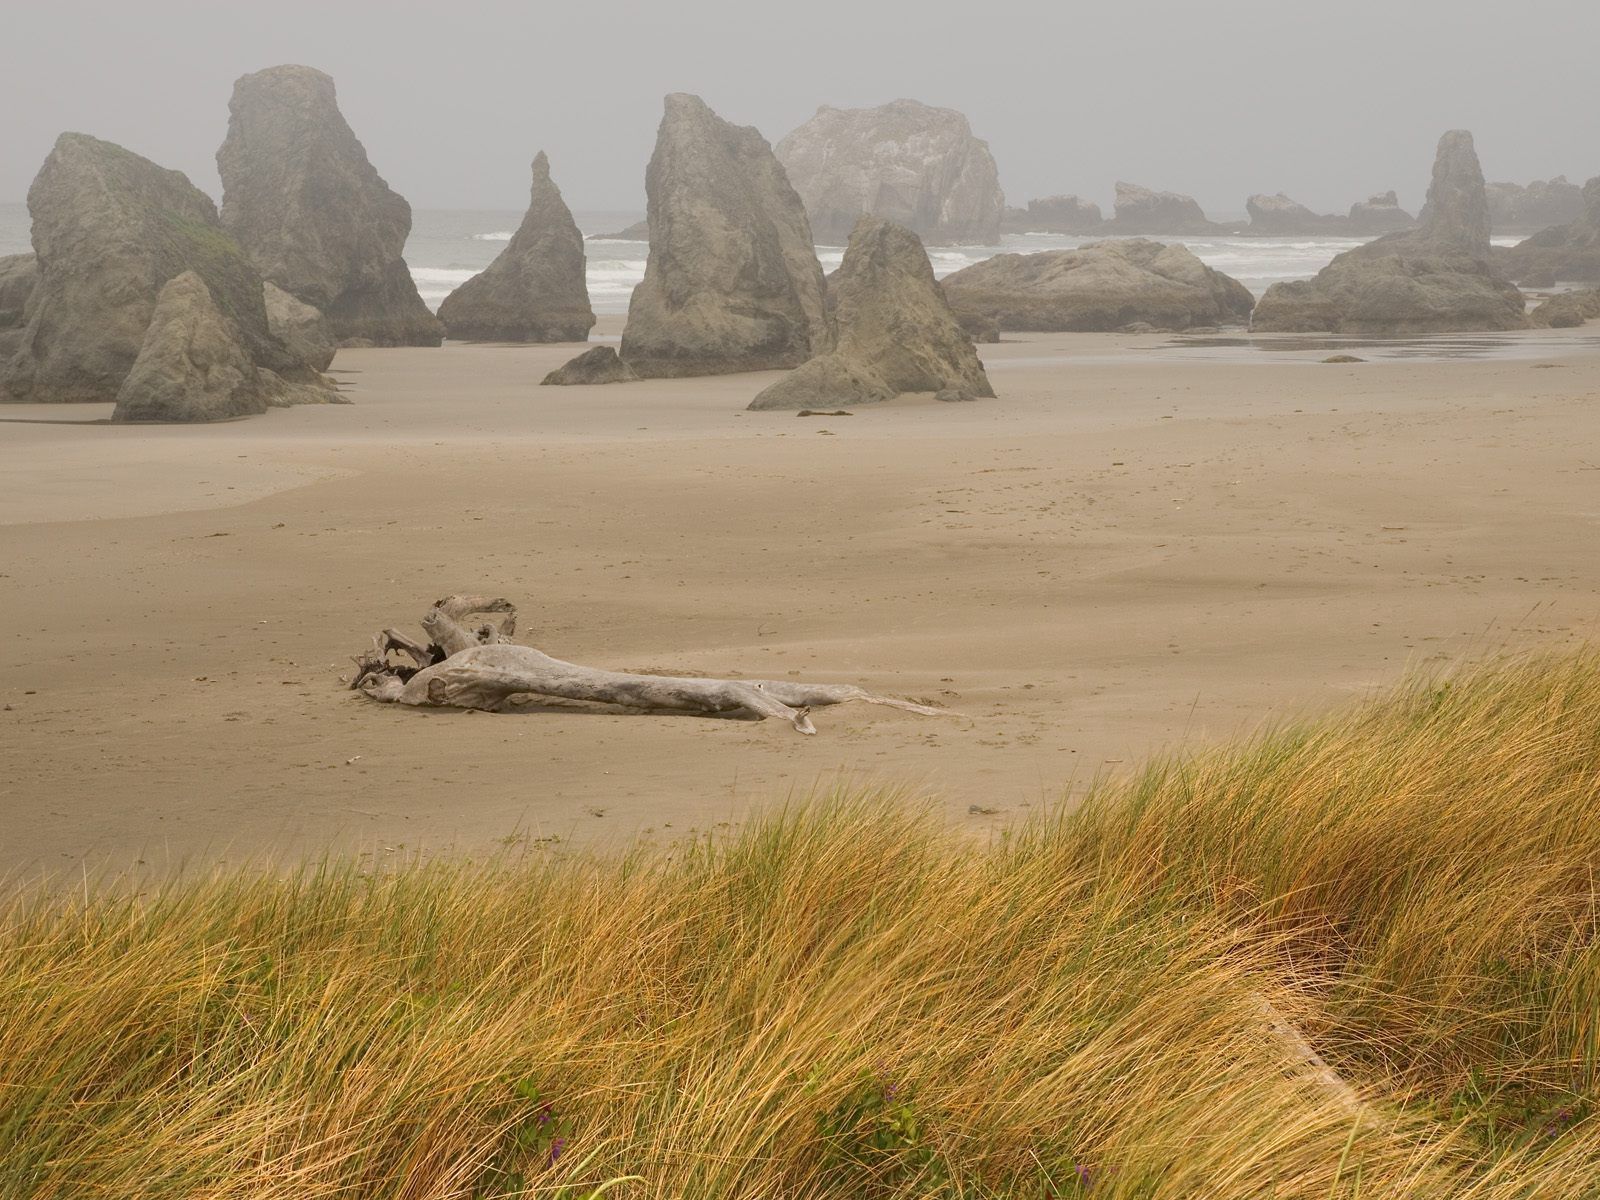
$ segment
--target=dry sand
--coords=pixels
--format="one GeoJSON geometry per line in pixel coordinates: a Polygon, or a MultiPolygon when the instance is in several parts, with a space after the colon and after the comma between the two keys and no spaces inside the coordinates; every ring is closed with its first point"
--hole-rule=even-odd
{"type": "MultiPolygon", "coordinates": [[[[1322,352],[1151,351],[1163,338],[1038,334],[983,348],[1000,400],[954,405],[913,398],[825,420],[741,410],[772,374],[559,390],[534,386],[572,347],[342,351],[335,365],[354,405],[275,412],[249,421],[202,428],[0,423],[0,868],[27,873],[141,859],[154,867],[268,853],[485,851],[507,841],[661,838],[736,821],[760,804],[843,779],[901,782],[936,795],[955,821],[979,830],[1145,755],[1326,708],[1395,680],[1407,665],[1593,637],[1600,612],[1600,357],[1592,333],[1529,335],[1502,359],[1321,365],[1322,352]],[[947,704],[962,717],[932,720],[863,706],[819,710],[815,739],[773,723],[569,712],[507,716],[409,711],[362,701],[338,681],[377,627],[413,624],[433,599],[456,589],[504,594],[522,604],[524,637],[561,658],[624,669],[840,680],[947,704]]],[[[6,407],[6,418],[85,419],[103,411],[6,407]]]]}

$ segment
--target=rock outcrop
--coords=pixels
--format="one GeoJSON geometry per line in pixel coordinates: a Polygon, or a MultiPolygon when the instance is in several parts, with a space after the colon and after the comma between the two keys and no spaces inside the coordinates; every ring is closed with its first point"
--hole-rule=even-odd
{"type": "Polygon", "coordinates": [[[1104,232],[1117,234],[1186,235],[1202,235],[1228,232],[1229,227],[1211,222],[1193,198],[1179,193],[1155,191],[1135,184],[1117,182],[1113,217],[1104,232]]]}
{"type": "Polygon", "coordinates": [[[21,344],[26,318],[26,306],[37,282],[38,274],[36,255],[29,253],[0,257],[0,369],[21,344]]]}
{"type": "Polygon", "coordinates": [[[1003,331],[1114,331],[1141,324],[1154,329],[1174,330],[1241,323],[1249,319],[1254,297],[1242,284],[1206,266],[1185,247],[1140,239],[1098,242],[1081,248],[1023,255],[1001,254],[948,276],[941,282],[954,308],[991,317],[1003,331]]]}
{"type": "Polygon", "coordinates": [[[1591,289],[1564,293],[1551,298],[1534,309],[1529,318],[1530,324],[1537,328],[1577,328],[1591,320],[1600,319],[1600,290],[1591,289]]]}
{"type": "Polygon", "coordinates": [[[649,225],[647,219],[636,222],[622,230],[609,233],[591,235],[585,240],[606,241],[620,240],[625,241],[640,241],[649,242],[649,225]]]}
{"type": "Polygon", "coordinates": [[[512,342],[584,342],[596,320],[589,301],[586,282],[586,262],[582,235],[550,174],[548,159],[542,151],[533,160],[529,208],[514,235],[489,267],[457,288],[441,304],[437,314],[448,336],[455,339],[512,342]]]}
{"type": "Polygon", "coordinates": [[[995,244],[1005,206],[996,165],[986,142],[974,136],[967,118],[959,112],[902,99],[871,109],[820,108],[814,117],[779,141],[775,152],[804,203],[814,233],[823,242],[838,243],[849,237],[860,215],[872,215],[893,221],[932,243],[995,244]]]}
{"type": "Polygon", "coordinates": [[[1549,286],[1562,281],[1590,283],[1600,282],[1600,176],[1588,181],[1584,189],[1585,210],[1583,216],[1569,224],[1546,229],[1495,256],[1496,265],[1511,279],[1533,286],[1549,286]]]}
{"type": "Polygon", "coordinates": [[[915,234],[882,218],[862,217],[850,238],[834,291],[838,334],[837,347],[812,359],[761,392],[749,406],[753,410],[845,407],[889,399],[906,392],[952,393],[950,399],[988,397],[994,394],[969,337],[962,331],[934,275],[925,250],[915,234]]]}
{"type": "Polygon", "coordinates": [[[206,283],[194,271],[186,271],[167,282],[162,288],[139,353],[117,392],[113,422],[201,422],[219,420],[265,412],[268,392],[237,326],[219,310],[206,283]]]}
{"type": "Polygon", "coordinates": [[[1312,280],[1273,284],[1257,306],[1251,328],[1264,332],[1331,332],[1370,336],[1389,336],[1462,331],[1508,330],[1527,327],[1522,295],[1491,268],[1489,209],[1481,172],[1470,133],[1451,130],[1440,139],[1431,185],[1418,229],[1387,235],[1338,256],[1312,280]]]}
{"type": "Polygon", "coordinates": [[[320,311],[296,298],[270,282],[263,284],[263,299],[270,332],[289,349],[290,353],[319,372],[327,369],[333,360],[337,347],[324,317],[320,311]]]}
{"type": "Polygon", "coordinates": [[[224,191],[221,220],[270,281],[324,314],[337,340],[363,338],[377,345],[438,345],[443,331],[420,297],[401,254],[411,226],[411,206],[380,177],[337,106],[333,79],[307,66],[284,65],[243,76],[234,85],[227,136],[216,156],[224,191]]]}
{"type": "Polygon", "coordinates": [[[1385,193],[1373,195],[1366,200],[1352,205],[1348,215],[1348,231],[1355,236],[1372,236],[1412,229],[1417,225],[1416,219],[1400,207],[1396,193],[1392,190],[1385,193]]]}
{"type": "Polygon", "coordinates": [[[998,344],[1001,340],[999,323],[989,315],[960,309],[952,306],[952,313],[961,329],[974,344],[998,344]]]}
{"type": "Polygon", "coordinates": [[[669,95],[646,177],[650,247],[644,278],[632,294],[620,357],[638,377],[692,376],[792,367],[832,346],[832,330],[825,306],[823,277],[802,203],[764,138],[755,129],[726,123],[695,95],[669,95]]]}
{"type": "Polygon", "coordinates": [[[1039,232],[1073,234],[1091,234],[1099,231],[1105,222],[1099,205],[1074,195],[1056,195],[1028,201],[1026,209],[1006,208],[1003,228],[1009,232],[1039,232]]]}
{"type": "Polygon", "coordinates": [[[1563,175],[1547,181],[1535,181],[1525,186],[1507,182],[1491,182],[1486,185],[1492,226],[1496,231],[1529,232],[1572,223],[1582,217],[1585,206],[1582,186],[1569,182],[1563,175]]]}
{"type": "Polygon", "coordinates": [[[232,321],[253,363],[296,381],[314,382],[316,373],[271,335],[264,303],[262,279],[242,249],[222,230],[213,203],[179,172],[167,170],[119,146],[80,133],[62,134],[31,186],[28,199],[37,272],[19,345],[0,377],[0,386],[12,400],[38,402],[113,402],[141,350],[161,289],[172,278],[191,270],[204,282],[218,308],[232,321]]]}
{"type": "Polygon", "coordinates": [[[639,378],[620,358],[614,348],[607,344],[592,348],[578,355],[544,377],[541,385],[582,385],[630,382],[639,378]]]}
{"type": "Polygon", "coordinates": [[[1250,196],[1245,205],[1250,219],[1249,234],[1262,236],[1297,236],[1322,233],[1339,234],[1345,232],[1350,221],[1342,216],[1318,214],[1281,192],[1271,196],[1260,194],[1250,196]]]}

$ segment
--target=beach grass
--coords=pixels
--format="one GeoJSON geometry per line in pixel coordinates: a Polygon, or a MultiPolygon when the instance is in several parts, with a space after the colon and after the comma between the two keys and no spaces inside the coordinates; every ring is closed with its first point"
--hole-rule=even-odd
{"type": "Polygon", "coordinates": [[[341,859],[284,871],[234,869],[148,887],[22,888],[7,902],[0,938],[0,1195],[10,1200],[220,1198],[789,1197],[1505,1198],[1600,1197],[1600,1123],[1594,1114],[1600,1011],[1596,870],[1600,865],[1600,657],[1582,653],[1493,664],[1420,680],[1342,714],[1150,766],[981,842],[944,827],[915,796],[837,792],[762,814],[735,834],[608,856],[526,851],[492,862],[420,862],[379,870],[341,859]]]}

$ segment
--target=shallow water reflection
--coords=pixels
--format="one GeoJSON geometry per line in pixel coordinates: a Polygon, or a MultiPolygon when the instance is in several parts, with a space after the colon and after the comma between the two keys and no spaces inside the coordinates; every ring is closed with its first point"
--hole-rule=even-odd
{"type": "Polygon", "coordinates": [[[1165,354],[1214,361],[1247,361],[1258,353],[1336,356],[1343,353],[1369,360],[1531,359],[1593,352],[1600,347],[1600,336],[1577,336],[1541,330],[1498,333],[1443,334],[1393,338],[1367,338],[1351,336],[1283,334],[1175,336],[1164,344],[1145,349],[1165,354]]]}

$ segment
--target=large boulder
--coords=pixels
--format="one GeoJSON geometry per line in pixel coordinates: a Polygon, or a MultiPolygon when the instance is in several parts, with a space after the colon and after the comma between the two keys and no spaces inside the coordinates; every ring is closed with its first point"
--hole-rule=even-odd
{"type": "Polygon", "coordinates": [[[1450,131],[1440,140],[1427,202],[1418,229],[1387,235],[1338,256],[1313,279],[1272,285],[1257,305],[1251,327],[1260,332],[1332,332],[1368,336],[1394,336],[1463,331],[1511,330],[1528,327],[1523,296],[1490,266],[1490,219],[1484,183],[1470,132],[1450,131]]]}
{"type": "Polygon", "coordinates": [[[1117,182],[1113,216],[1105,231],[1119,234],[1202,235],[1227,232],[1229,227],[1211,222],[1195,200],[1189,196],[1172,192],[1156,191],[1131,183],[1117,182]]]}
{"type": "Polygon", "coordinates": [[[583,385],[630,382],[639,378],[619,357],[614,347],[601,344],[581,353],[560,367],[548,373],[541,381],[542,385],[583,385]]]}
{"type": "Polygon", "coordinates": [[[1584,189],[1585,210],[1580,218],[1568,224],[1546,229],[1496,256],[1496,264],[1509,278],[1532,285],[1549,285],[1559,281],[1592,283],[1600,282],[1600,176],[1588,181],[1584,189]]]}
{"type": "Polygon", "coordinates": [[[1002,331],[1113,331],[1137,324],[1169,330],[1247,322],[1254,299],[1245,285],[1207,266],[1183,246],[1133,239],[1099,242],[1077,249],[998,255],[946,277],[942,287],[957,311],[981,313],[995,320],[1002,331]]]}
{"type": "Polygon", "coordinates": [[[1417,223],[1415,218],[1400,207],[1396,192],[1391,190],[1385,193],[1376,194],[1363,201],[1352,205],[1347,218],[1348,232],[1356,236],[1373,236],[1413,229],[1417,223]]]}
{"type": "Polygon", "coordinates": [[[0,376],[0,386],[12,400],[39,402],[113,402],[141,349],[162,287],[174,277],[192,270],[205,284],[219,309],[232,321],[253,362],[290,378],[313,379],[315,373],[270,333],[260,276],[238,244],[221,228],[214,204],[179,172],[167,170],[115,144],[75,132],[60,136],[32,185],[28,197],[38,274],[26,307],[27,320],[17,350],[0,376]]]}
{"type": "Polygon", "coordinates": [[[965,115],[904,98],[869,110],[820,107],[815,116],[779,141],[775,151],[804,203],[816,237],[829,243],[843,242],[863,214],[882,217],[913,231],[926,242],[996,244],[1005,207],[996,165],[986,142],[974,136],[965,115]]]}
{"type": "Polygon", "coordinates": [[[934,276],[924,246],[913,232],[880,218],[862,217],[850,238],[834,290],[838,330],[837,348],[812,359],[761,392],[748,407],[755,410],[848,406],[885,400],[906,392],[954,393],[953,398],[992,397],[994,393],[969,337],[961,328],[934,276]]]}
{"type": "Polygon", "coordinates": [[[336,339],[365,339],[376,345],[439,345],[443,330],[420,297],[401,254],[411,226],[411,208],[378,174],[337,106],[333,79],[307,66],[284,65],[243,76],[234,85],[227,136],[216,156],[224,191],[221,214],[224,225],[245,248],[266,278],[325,315],[336,339]]]}
{"type": "Polygon", "coordinates": [[[1007,208],[1003,227],[1010,232],[1039,232],[1073,234],[1085,234],[1097,232],[1105,222],[1099,205],[1074,195],[1056,195],[1028,201],[1026,209],[1007,208]]]}
{"type": "Polygon", "coordinates": [[[529,208],[515,234],[489,267],[457,288],[441,304],[437,313],[449,337],[464,340],[519,342],[556,342],[585,341],[596,319],[588,298],[583,237],[550,174],[548,159],[542,151],[533,160],[529,208]]]}
{"type": "Polygon", "coordinates": [[[194,271],[187,271],[169,280],[161,290],[138,355],[120,386],[112,418],[114,422],[201,422],[228,419],[266,411],[269,393],[236,324],[219,310],[206,283],[194,271]]]}
{"type": "Polygon", "coordinates": [[[292,354],[318,371],[326,371],[334,358],[337,347],[325,318],[321,312],[268,281],[263,284],[263,297],[269,329],[274,337],[285,344],[292,354]]]}
{"type": "Polygon", "coordinates": [[[1570,182],[1562,175],[1547,181],[1535,181],[1525,186],[1507,182],[1491,182],[1486,185],[1492,226],[1496,230],[1519,231],[1535,231],[1554,226],[1569,224],[1581,218],[1584,212],[1583,187],[1570,182]]]}
{"type": "Polygon", "coordinates": [[[1256,194],[1247,198],[1246,207],[1250,220],[1248,233],[1261,236],[1296,236],[1345,232],[1349,220],[1339,216],[1319,214],[1281,193],[1273,195],[1256,194]]]}
{"type": "Polygon", "coordinates": [[[732,125],[716,115],[698,96],[674,93],[666,98],[665,113],[646,175],[650,249],[644,278],[632,294],[620,355],[638,377],[692,376],[793,367],[832,346],[832,332],[825,306],[823,278],[803,206],[766,141],[756,129],[732,125]]]}

